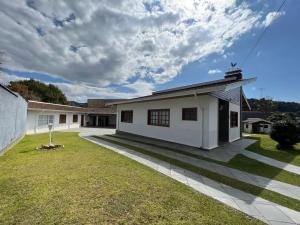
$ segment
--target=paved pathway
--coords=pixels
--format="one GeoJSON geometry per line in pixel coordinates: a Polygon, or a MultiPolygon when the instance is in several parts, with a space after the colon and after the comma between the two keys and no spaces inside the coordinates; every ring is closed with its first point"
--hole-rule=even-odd
{"type": "Polygon", "coordinates": [[[264,156],[250,151],[244,150],[239,153],[242,154],[248,157],[264,163],[281,169],[294,173],[300,175],[300,167],[287,163],[280,161],[267,157],[264,156]]]}
{"type": "Polygon", "coordinates": [[[225,144],[219,147],[209,151],[204,151],[197,148],[187,146],[163,141],[129,134],[118,134],[117,136],[123,137],[139,141],[146,143],[156,144],[162,146],[167,146],[179,150],[188,152],[202,156],[220,161],[227,162],[231,159],[238,154],[242,154],[248,157],[264,163],[296,174],[300,175],[300,167],[283,162],[249,151],[244,149],[258,140],[243,138],[234,142],[225,144]]]}
{"type": "Polygon", "coordinates": [[[105,128],[87,127],[82,127],[78,128],[73,128],[64,130],[60,130],[60,132],[79,132],[81,136],[101,135],[108,135],[115,134],[115,129],[109,128],[105,128]]]}
{"type": "Polygon", "coordinates": [[[284,224],[289,225],[287,224],[293,225],[300,224],[300,213],[296,211],[279,205],[261,198],[241,191],[220,183],[214,181],[205,177],[183,169],[160,160],[148,156],[124,147],[91,137],[84,137],[84,138],[97,144],[101,145],[127,157],[137,161],[142,164],[143,164],[184,184],[191,187],[199,192],[211,197],[229,206],[272,225],[284,224]]]}
{"type": "Polygon", "coordinates": [[[155,144],[164,147],[170,147],[177,150],[184,151],[202,156],[208,158],[209,158],[220,161],[227,162],[232,159],[235,155],[239,154],[239,149],[244,149],[248,146],[256,142],[256,140],[250,139],[242,139],[235,141],[231,143],[227,143],[221,146],[209,151],[205,150],[202,150],[198,148],[184,145],[165,141],[161,140],[154,139],[146,137],[142,137],[137,135],[129,134],[123,134],[122,133],[115,135],[122,137],[127,138],[141,142],[146,143],[155,144]]]}
{"type": "Polygon", "coordinates": [[[295,199],[300,200],[300,187],[288,184],[275,180],[255,175],[235,169],[224,166],[211,162],[206,161],[182,154],[174,152],[170,150],[136,142],[118,138],[110,136],[105,136],[104,138],[120,142],[121,143],[127,144],[144,149],[148,151],[152,152],[174,159],[184,162],[188,163],[197,167],[205,169],[214,172],[218,173],[218,174],[227,176],[259,187],[270,190],[295,199]]]}

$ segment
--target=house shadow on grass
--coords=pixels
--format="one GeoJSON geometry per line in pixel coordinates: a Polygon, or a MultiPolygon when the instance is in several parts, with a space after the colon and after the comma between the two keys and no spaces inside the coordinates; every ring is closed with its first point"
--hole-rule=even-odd
{"type": "MultiPolygon", "coordinates": [[[[177,167],[181,168],[186,171],[181,175],[183,176],[187,170],[213,180],[215,182],[211,182],[207,179],[202,179],[207,181],[206,185],[210,185],[220,194],[227,195],[232,192],[235,194],[240,195],[244,193],[246,197],[239,200],[249,203],[256,200],[256,196],[260,196],[273,202],[282,203],[286,206],[288,206],[284,203],[288,202],[288,205],[292,205],[293,201],[284,189],[285,187],[278,192],[274,189],[270,189],[269,185],[272,181],[272,178],[282,171],[279,169],[271,170],[272,173],[269,174],[270,178],[265,177],[259,178],[252,176],[260,174],[251,173],[254,175],[244,173],[247,172],[252,173],[242,168],[246,165],[243,163],[252,160],[246,157],[241,154],[242,150],[240,148],[239,154],[232,159],[236,160],[232,163],[213,160],[210,158],[204,158],[193,151],[189,151],[181,149],[174,149],[174,144],[172,147],[164,146],[165,142],[157,141],[153,142],[153,139],[129,136],[111,135],[113,136],[104,137],[104,141],[112,142],[114,144],[120,145],[151,157],[157,158],[177,167]],[[274,196],[273,190],[278,193],[283,193],[274,196]],[[234,166],[235,162],[238,166],[234,166]],[[265,191],[266,188],[269,191],[265,191]],[[242,159],[236,158],[241,157],[242,159]]],[[[254,168],[261,173],[264,164],[254,160],[251,161],[255,162],[254,168]]],[[[244,146],[246,142],[235,142],[232,145],[234,149],[236,152],[239,146],[244,146]]],[[[295,198],[300,200],[300,186],[299,188],[299,195],[295,194],[295,198]]],[[[295,200],[297,206],[300,210],[300,201],[295,200]]],[[[245,168],[250,168],[254,166],[251,164],[245,168]]],[[[198,154],[202,151],[198,149],[198,154]]],[[[217,154],[220,150],[218,148],[217,154]]],[[[212,153],[215,150],[211,150],[212,153]]]]}
{"type": "MultiPolygon", "coordinates": [[[[170,150],[164,149],[159,149],[153,146],[147,149],[143,148],[143,144],[134,144],[130,145],[127,141],[122,141],[118,142],[116,137],[111,137],[109,138],[92,136],[94,137],[86,137],[92,141],[98,140],[97,142],[119,153],[137,161],[192,188],[225,204],[242,211],[250,215],[260,219],[263,217],[268,220],[271,220],[273,216],[266,209],[266,207],[274,212],[278,211],[277,217],[281,219],[287,218],[284,212],[282,212],[276,208],[276,203],[299,211],[300,207],[300,203],[296,199],[296,204],[289,198],[280,199],[280,197],[273,194],[268,194],[261,188],[241,182],[237,182],[234,178],[227,177],[225,173],[222,177],[222,171],[212,171],[205,169],[203,169],[195,165],[196,159],[190,159],[191,157],[177,153],[171,153],[170,150]],[[179,161],[171,156],[179,156],[186,159],[183,161],[179,161]],[[193,164],[191,164],[185,161],[189,158],[193,164]],[[261,196],[263,198],[258,198],[257,196],[261,196]]],[[[285,222],[295,224],[295,223],[288,218],[285,222]]],[[[205,160],[200,162],[206,164],[205,160]]],[[[294,210],[289,213],[296,213],[294,210]]]]}

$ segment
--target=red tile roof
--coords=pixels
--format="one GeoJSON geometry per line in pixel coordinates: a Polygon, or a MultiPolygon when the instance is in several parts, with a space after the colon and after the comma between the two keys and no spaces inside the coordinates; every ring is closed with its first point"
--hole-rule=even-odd
{"type": "Polygon", "coordinates": [[[114,114],[116,113],[116,109],[112,107],[94,108],[88,108],[72,106],[67,105],[48,103],[44,102],[30,101],[29,99],[28,104],[28,109],[31,110],[42,110],[59,111],[63,111],[74,112],[83,113],[106,114],[114,114]]]}

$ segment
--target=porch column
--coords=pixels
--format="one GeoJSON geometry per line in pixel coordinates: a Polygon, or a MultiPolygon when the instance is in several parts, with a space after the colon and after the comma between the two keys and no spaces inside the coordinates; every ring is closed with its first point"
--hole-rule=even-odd
{"type": "Polygon", "coordinates": [[[96,127],[98,127],[99,126],[98,115],[96,115],[96,127]]]}

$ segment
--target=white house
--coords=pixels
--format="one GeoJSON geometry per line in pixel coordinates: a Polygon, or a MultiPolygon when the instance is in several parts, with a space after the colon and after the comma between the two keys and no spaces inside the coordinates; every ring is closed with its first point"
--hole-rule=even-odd
{"type": "Polygon", "coordinates": [[[244,132],[251,133],[263,133],[267,134],[271,133],[272,125],[273,124],[269,121],[259,118],[248,118],[248,119],[243,121],[243,128],[244,132]]]}
{"type": "Polygon", "coordinates": [[[227,72],[224,79],[181,87],[155,92],[151,95],[108,104],[109,105],[117,105],[117,132],[124,132],[191,146],[206,149],[211,149],[217,147],[220,143],[235,141],[241,137],[241,108],[243,100],[248,104],[242,89],[242,85],[252,82],[256,78],[246,79],[242,79],[241,69],[235,71],[227,72]]]}
{"type": "Polygon", "coordinates": [[[85,113],[81,107],[77,107],[57,104],[41,102],[33,101],[28,101],[26,132],[28,134],[47,132],[48,130],[48,124],[51,123],[53,124],[53,130],[60,130],[72,128],[78,128],[82,125],[84,125],[84,121],[85,113]]]}
{"type": "Polygon", "coordinates": [[[58,104],[34,101],[29,100],[28,102],[27,115],[26,134],[30,134],[46,132],[48,131],[48,124],[51,123],[53,124],[53,130],[62,130],[74,128],[78,128],[82,126],[103,127],[114,127],[116,122],[116,111],[115,107],[80,107],[58,104]]]}

